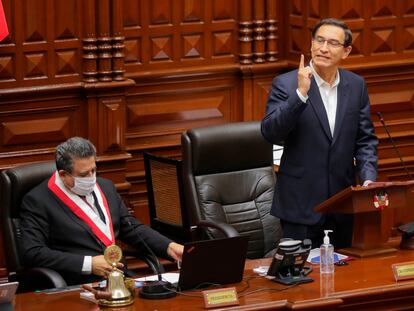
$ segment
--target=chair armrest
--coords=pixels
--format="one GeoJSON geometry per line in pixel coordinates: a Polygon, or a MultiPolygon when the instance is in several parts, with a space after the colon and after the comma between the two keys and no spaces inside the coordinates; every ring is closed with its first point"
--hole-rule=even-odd
{"type": "Polygon", "coordinates": [[[140,254],[136,256],[138,258],[144,261],[150,268],[153,272],[157,274],[160,273],[165,273],[165,270],[163,266],[157,257],[152,255],[148,253],[144,253],[146,254],[140,254]]]}
{"type": "Polygon", "coordinates": [[[163,265],[162,265],[157,257],[149,253],[145,253],[139,252],[133,247],[129,245],[124,245],[123,250],[124,257],[125,256],[131,256],[139,259],[146,263],[151,270],[156,274],[165,272],[163,265]]]}
{"type": "Polygon", "coordinates": [[[226,223],[211,222],[211,221],[206,220],[202,220],[197,223],[196,226],[200,228],[213,228],[218,230],[223,233],[226,237],[235,237],[240,235],[239,232],[230,225],[226,223]]]}
{"type": "Polygon", "coordinates": [[[11,273],[9,276],[9,281],[15,281],[19,282],[19,292],[24,292],[28,291],[45,289],[52,288],[63,288],[67,286],[66,282],[60,274],[54,270],[47,268],[38,267],[36,268],[25,268],[20,270],[16,273],[11,273]],[[37,288],[32,284],[34,279],[37,281],[34,283],[41,287],[37,288]]]}

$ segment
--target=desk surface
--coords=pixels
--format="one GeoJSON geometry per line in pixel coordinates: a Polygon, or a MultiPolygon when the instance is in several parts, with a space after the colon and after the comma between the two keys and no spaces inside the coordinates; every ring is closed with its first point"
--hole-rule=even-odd
{"type": "MultiPolygon", "coordinates": [[[[398,307],[414,307],[414,280],[401,281],[397,283],[394,278],[391,265],[395,263],[414,261],[414,251],[402,250],[394,255],[361,259],[350,261],[348,266],[335,267],[333,292],[322,285],[319,272],[319,267],[315,266],[313,271],[310,275],[315,281],[311,283],[302,284],[286,289],[286,286],[275,283],[262,277],[258,277],[251,269],[261,265],[267,265],[271,262],[266,259],[246,261],[244,281],[236,285],[238,292],[242,291],[239,296],[240,306],[230,307],[226,309],[253,310],[272,310],[295,309],[333,310],[339,307],[343,310],[394,310],[398,307]]],[[[43,311],[50,310],[67,311],[99,310],[98,306],[88,301],[79,299],[79,292],[71,292],[56,294],[32,293],[16,295],[14,311],[43,311]]],[[[204,303],[200,292],[183,292],[187,294],[198,296],[194,297],[180,295],[172,299],[152,301],[136,298],[133,306],[108,310],[204,310],[204,303]]]]}

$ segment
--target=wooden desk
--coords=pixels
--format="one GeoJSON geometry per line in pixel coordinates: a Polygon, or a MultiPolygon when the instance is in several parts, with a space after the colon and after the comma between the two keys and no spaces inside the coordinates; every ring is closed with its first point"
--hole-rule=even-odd
{"type": "MultiPolygon", "coordinates": [[[[414,280],[395,282],[390,264],[410,261],[414,261],[414,251],[402,250],[393,255],[352,260],[348,266],[335,267],[334,282],[334,292],[325,294],[326,289],[321,286],[320,277],[318,266],[314,266],[315,270],[309,276],[316,280],[311,283],[298,285],[284,290],[284,286],[256,276],[252,269],[257,266],[269,264],[269,260],[263,259],[246,262],[245,281],[236,285],[239,292],[246,287],[248,277],[250,287],[240,294],[240,306],[225,309],[252,310],[287,310],[291,309],[300,310],[333,310],[337,309],[346,310],[397,310],[404,307],[414,308],[414,280]]],[[[67,311],[99,310],[98,306],[90,302],[79,299],[79,292],[69,292],[71,293],[55,294],[50,295],[34,293],[16,295],[14,311],[41,311],[50,310],[67,311]]],[[[111,310],[204,310],[202,298],[179,295],[171,299],[154,301],[141,299],[137,297],[133,306],[111,310]]],[[[200,292],[185,292],[196,296],[200,292]]]]}

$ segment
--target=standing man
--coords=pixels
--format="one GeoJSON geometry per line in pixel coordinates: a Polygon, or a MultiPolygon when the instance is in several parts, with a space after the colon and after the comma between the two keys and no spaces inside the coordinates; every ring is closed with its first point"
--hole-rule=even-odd
{"type": "Polygon", "coordinates": [[[88,283],[99,280],[113,269],[105,260],[103,254],[106,247],[115,243],[117,239],[136,247],[139,251],[148,252],[147,247],[151,248],[156,254],[162,257],[180,260],[183,252],[183,246],[173,242],[141,223],[135,218],[131,216],[111,181],[96,176],[96,150],[90,141],[79,137],[74,137],[57,146],[55,155],[57,170],[51,177],[30,191],[23,199],[21,211],[21,237],[23,261],[26,266],[50,268],[60,273],[68,285],[88,283]]]}
{"type": "Polygon", "coordinates": [[[311,238],[314,247],[321,245],[324,228],[334,230],[332,242],[336,248],[349,247],[352,241],[352,215],[334,214],[323,215],[313,212],[316,206],[343,189],[356,183],[356,172],[360,182],[365,186],[377,179],[377,141],[370,115],[370,105],[365,83],[362,77],[348,71],[339,68],[340,62],[348,57],[352,48],[352,33],[346,24],[336,19],[328,18],[320,21],[312,30],[311,53],[310,65],[305,67],[303,54],[301,55],[299,69],[275,77],[267,102],[266,115],[262,121],[262,134],[271,143],[285,146],[281,160],[271,214],[280,218],[285,237],[298,239],[311,238]]]}

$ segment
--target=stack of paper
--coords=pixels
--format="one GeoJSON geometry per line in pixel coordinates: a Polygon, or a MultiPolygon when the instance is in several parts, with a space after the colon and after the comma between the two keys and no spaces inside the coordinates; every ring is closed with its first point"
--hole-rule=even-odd
{"type": "MultiPolygon", "coordinates": [[[[307,259],[307,263],[308,262],[315,264],[319,264],[320,262],[320,248],[315,248],[311,250],[307,259]]],[[[335,252],[334,253],[334,263],[338,262],[340,260],[348,260],[349,258],[348,256],[335,252]]]]}

